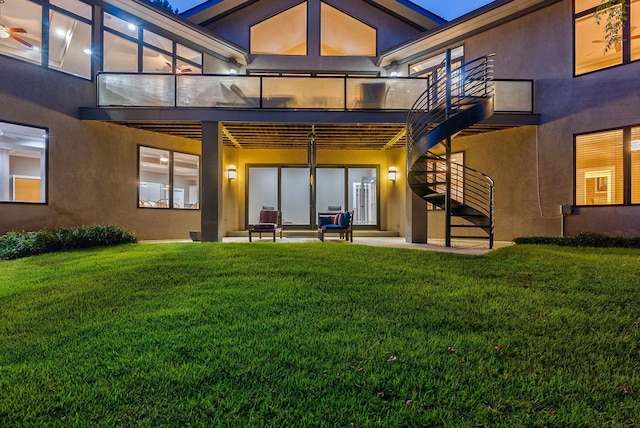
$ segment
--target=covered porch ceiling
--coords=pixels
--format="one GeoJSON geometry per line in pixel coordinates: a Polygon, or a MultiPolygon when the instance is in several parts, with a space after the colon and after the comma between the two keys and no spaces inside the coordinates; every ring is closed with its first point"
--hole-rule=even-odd
{"type": "MultiPolygon", "coordinates": [[[[367,124],[288,123],[241,122],[223,122],[223,144],[241,149],[273,149],[306,150],[310,133],[314,132],[317,150],[385,150],[406,147],[405,124],[367,124]]],[[[202,140],[202,127],[200,122],[170,121],[115,121],[114,123],[143,130],[161,133],[189,139],[202,140]]],[[[518,125],[506,124],[477,124],[461,132],[458,137],[481,134],[511,128],[518,125]]]]}

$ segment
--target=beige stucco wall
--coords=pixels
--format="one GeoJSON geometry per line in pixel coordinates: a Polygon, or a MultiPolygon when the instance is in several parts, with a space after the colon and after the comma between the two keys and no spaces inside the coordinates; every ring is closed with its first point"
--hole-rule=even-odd
{"type": "MultiPolygon", "coordinates": [[[[510,240],[518,236],[545,235],[560,235],[562,226],[560,210],[543,210],[540,202],[553,195],[547,194],[537,185],[545,179],[538,175],[537,148],[538,142],[536,126],[527,126],[462,138],[453,139],[453,152],[464,152],[464,160],[466,165],[480,170],[491,177],[495,182],[495,240],[510,240]]],[[[428,236],[434,238],[444,238],[444,216],[442,211],[428,212],[428,236]]]]}
{"type": "MultiPolygon", "coordinates": [[[[490,133],[485,135],[454,140],[454,150],[465,150],[465,164],[491,176],[496,181],[496,239],[509,239],[525,235],[541,235],[558,236],[563,233],[561,206],[574,203],[574,135],[640,124],[637,108],[640,97],[640,81],[636,77],[640,72],[640,61],[577,77],[573,76],[573,27],[572,0],[566,0],[503,24],[498,27],[467,38],[464,42],[466,59],[470,59],[495,52],[495,79],[534,79],[534,112],[542,115],[540,127],[490,133]]],[[[637,206],[615,207],[581,207],[565,218],[565,234],[587,231],[613,234],[637,232],[640,227],[637,206]]],[[[442,233],[443,227],[430,225],[429,234],[442,233]]]]}
{"type": "Polygon", "coordinates": [[[41,69],[35,65],[0,57],[0,90],[3,94],[0,112],[0,120],[49,128],[48,173],[48,200],[47,204],[0,203],[0,234],[13,230],[51,229],[99,223],[117,225],[137,233],[142,239],[187,238],[189,229],[199,229],[199,211],[179,210],[137,209],[137,161],[138,144],[200,154],[200,142],[99,122],[82,122],[76,118],[78,105],[95,105],[95,90],[93,84],[82,79],[41,69]]]}

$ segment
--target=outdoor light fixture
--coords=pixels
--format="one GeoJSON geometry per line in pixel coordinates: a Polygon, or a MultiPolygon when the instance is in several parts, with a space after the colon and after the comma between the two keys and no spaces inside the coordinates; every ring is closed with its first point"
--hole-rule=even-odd
{"type": "Polygon", "coordinates": [[[390,168],[389,166],[388,176],[388,180],[394,182],[396,181],[397,177],[397,171],[395,166],[391,166],[390,168]]]}
{"type": "Polygon", "coordinates": [[[390,77],[395,78],[393,77],[398,77],[398,73],[397,71],[393,71],[390,73],[390,77]]]}
{"type": "Polygon", "coordinates": [[[236,179],[237,175],[236,165],[231,164],[229,166],[228,164],[227,175],[228,179],[231,180],[236,179]]]}
{"type": "Polygon", "coordinates": [[[229,72],[230,75],[237,75],[237,70],[233,69],[230,69],[229,72]]]}

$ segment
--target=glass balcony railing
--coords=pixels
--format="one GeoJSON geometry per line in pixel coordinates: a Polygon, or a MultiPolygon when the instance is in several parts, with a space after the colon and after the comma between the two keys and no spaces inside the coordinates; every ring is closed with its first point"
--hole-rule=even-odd
{"type": "MultiPolygon", "coordinates": [[[[98,107],[206,108],[292,109],[347,110],[410,110],[417,97],[426,90],[428,80],[419,78],[319,77],[221,75],[183,75],[116,73],[98,73],[98,107]]],[[[533,81],[496,81],[496,111],[533,111],[533,81]]]]}

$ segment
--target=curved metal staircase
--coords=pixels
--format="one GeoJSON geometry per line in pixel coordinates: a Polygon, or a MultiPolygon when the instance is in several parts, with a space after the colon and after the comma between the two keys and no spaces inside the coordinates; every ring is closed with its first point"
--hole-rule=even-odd
{"type": "Polygon", "coordinates": [[[434,71],[427,90],[417,99],[408,115],[407,122],[407,160],[408,182],[413,191],[426,201],[445,211],[445,245],[449,247],[452,239],[489,239],[489,248],[493,248],[494,226],[494,182],[490,177],[476,170],[451,161],[451,139],[461,131],[493,115],[493,55],[483,56],[452,70],[450,50],[446,52],[446,58],[434,71]],[[435,154],[434,149],[443,154],[435,154]]]}

